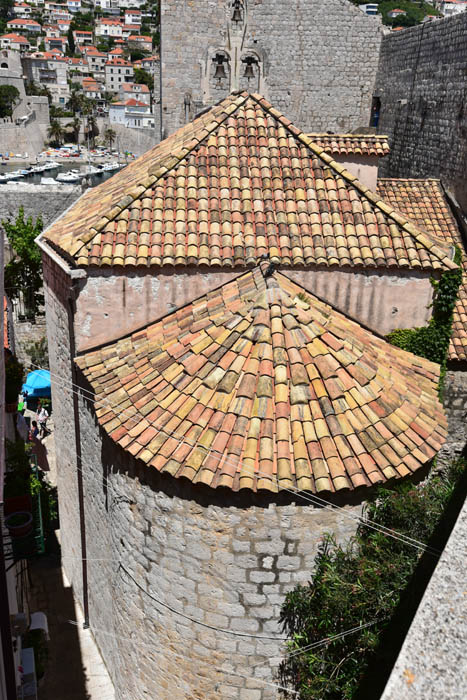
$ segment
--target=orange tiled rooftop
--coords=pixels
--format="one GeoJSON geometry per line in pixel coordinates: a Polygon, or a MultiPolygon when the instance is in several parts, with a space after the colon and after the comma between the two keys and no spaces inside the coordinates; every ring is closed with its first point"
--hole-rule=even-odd
{"type": "Polygon", "coordinates": [[[281,266],[299,265],[333,267],[407,268],[432,270],[453,268],[452,247],[421,229],[366,187],[259,95],[240,94],[232,95],[149,151],[105,183],[89,191],[67,212],[44,233],[44,238],[76,266],[147,266],[201,265],[229,267],[253,266],[264,253],[281,266]]]}
{"type": "Polygon", "coordinates": [[[390,150],[388,138],[386,135],[372,134],[340,134],[318,133],[308,133],[310,139],[324,150],[328,155],[373,156],[383,157],[388,154],[390,150]]]}
{"type": "Polygon", "coordinates": [[[449,360],[458,361],[467,361],[467,261],[461,234],[451,209],[445,197],[442,186],[440,181],[435,179],[378,179],[378,192],[387,202],[408,216],[420,226],[440,239],[458,246],[463,253],[462,262],[463,277],[454,312],[452,335],[448,353],[449,360]]]}
{"type": "Polygon", "coordinates": [[[88,352],[76,360],[95,392],[97,421],[122,448],[158,471],[214,487],[276,491],[289,487],[321,493],[364,487],[413,474],[436,455],[446,437],[447,424],[437,393],[439,366],[391,345],[327,305],[277,271],[268,277],[267,262],[160,320],[98,350],[88,352]]]}

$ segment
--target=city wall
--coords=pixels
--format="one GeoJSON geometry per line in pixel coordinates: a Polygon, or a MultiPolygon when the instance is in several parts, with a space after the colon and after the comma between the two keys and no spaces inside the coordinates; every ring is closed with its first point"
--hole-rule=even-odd
{"type": "Polygon", "coordinates": [[[427,23],[386,36],[382,41],[375,93],[381,100],[380,119],[378,131],[390,135],[391,153],[380,163],[380,177],[439,177],[448,183],[465,212],[467,205],[467,13],[462,13],[454,17],[427,23]]]}
{"type": "Polygon", "coordinates": [[[15,219],[18,213],[20,206],[24,207],[25,217],[32,216],[34,220],[40,215],[45,228],[63,213],[82,193],[81,187],[73,185],[35,185],[24,182],[14,181],[10,183],[0,185],[0,220],[15,219]]]}

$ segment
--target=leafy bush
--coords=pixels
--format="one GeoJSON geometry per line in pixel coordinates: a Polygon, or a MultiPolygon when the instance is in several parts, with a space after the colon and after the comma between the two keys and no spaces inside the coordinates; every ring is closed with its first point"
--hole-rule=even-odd
{"type": "MultiPolygon", "coordinates": [[[[422,556],[422,552],[378,531],[363,523],[358,528],[356,535],[347,546],[338,546],[330,535],[325,536],[316,559],[316,567],[307,586],[299,586],[287,595],[281,614],[282,627],[289,637],[288,654],[280,666],[281,683],[298,691],[300,700],[347,700],[358,697],[380,697],[375,689],[375,675],[380,682],[391,668],[401,642],[400,633],[401,624],[410,624],[414,592],[407,589],[418,565],[417,574],[425,567],[424,581],[428,579],[436,562],[436,557],[422,556]],[[298,653],[306,646],[356,627],[364,623],[374,623],[367,627],[313,649],[298,653]],[[363,679],[374,673],[369,695],[360,694],[363,679]],[[399,632],[388,634],[392,624],[399,632]]],[[[465,462],[461,460],[452,464],[444,475],[438,474],[418,487],[408,484],[399,485],[395,490],[381,489],[374,501],[367,506],[365,515],[372,521],[423,542],[430,540],[465,469],[465,462]]]]}
{"type": "MultiPolygon", "coordinates": [[[[440,390],[442,391],[443,382],[446,369],[447,356],[452,330],[453,314],[460,285],[462,281],[462,268],[443,273],[439,281],[431,280],[434,288],[433,314],[427,326],[411,329],[397,329],[387,336],[388,341],[397,346],[416,355],[426,358],[441,365],[440,390]]],[[[454,260],[458,265],[461,261],[461,252],[457,247],[454,260]]]]}
{"type": "Polygon", "coordinates": [[[19,362],[15,356],[10,356],[5,363],[5,399],[6,403],[12,403],[16,402],[23,383],[24,369],[23,365],[19,362]]]}

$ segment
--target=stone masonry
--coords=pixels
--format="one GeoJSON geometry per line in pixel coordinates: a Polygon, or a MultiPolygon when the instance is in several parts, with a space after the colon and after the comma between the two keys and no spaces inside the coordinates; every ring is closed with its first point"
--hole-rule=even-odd
{"type": "Polygon", "coordinates": [[[465,211],[467,207],[467,182],[465,176],[467,169],[467,94],[466,83],[467,61],[467,13],[462,13],[454,17],[424,24],[389,35],[383,39],[375,93],[381,100],[381,114],[378,131],[390,136],[391,154],[381,161],[380,175],[387,177],[441,177],[450,187],[465,211]]]}
{"type": "Polygon", "coordinates": [[[300,498],[235,494],[228,490],[221,492],[165,476],[139,463],[113,443],[97,426],[92,405],[82,401],[80,409],[89,566],[90,624],[112,676],[118,700],[184,700],[191,697],[213,700],[261,700],[277,698],[277,690],[272,685],[283,648],[278,617],[285,594],[299,583],[307,583],[323,532],[333,532],[339,542],[347,541],[354,532],[361,506],[348,504],[343,511],[322,509],[300,498]]]}
{"type": "Polygon", "coordinates": [[[193,118],[196,113],[238,89],[261,93],[298,126],[307,131],[348,131],[368,124],[381,38],[380,18],[367,16],[347,0],[294,0],[244,0],[241,4],[240,21],[232,21],[233,3],[227,0],[162,0],[161,5],[162,123],[164,137],[193,118]],[[215,78],[216,56],[222,57],[225,79],[215,78]],[[246,64],[251,58],[253,77],[245,78],[246,64]]]}

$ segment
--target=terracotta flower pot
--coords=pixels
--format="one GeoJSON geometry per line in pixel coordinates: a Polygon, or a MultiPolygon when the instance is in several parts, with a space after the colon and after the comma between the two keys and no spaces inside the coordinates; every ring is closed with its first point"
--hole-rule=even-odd
{"type": "Polygon", "coordinates": [[[7,528],[11,537],[15,538],[19,537],[23,537],[29,534],[32,529],[32,513],[25,511],[18,511],[13,513],[12,513],[5,518],[5,525],[7,528]]]}

